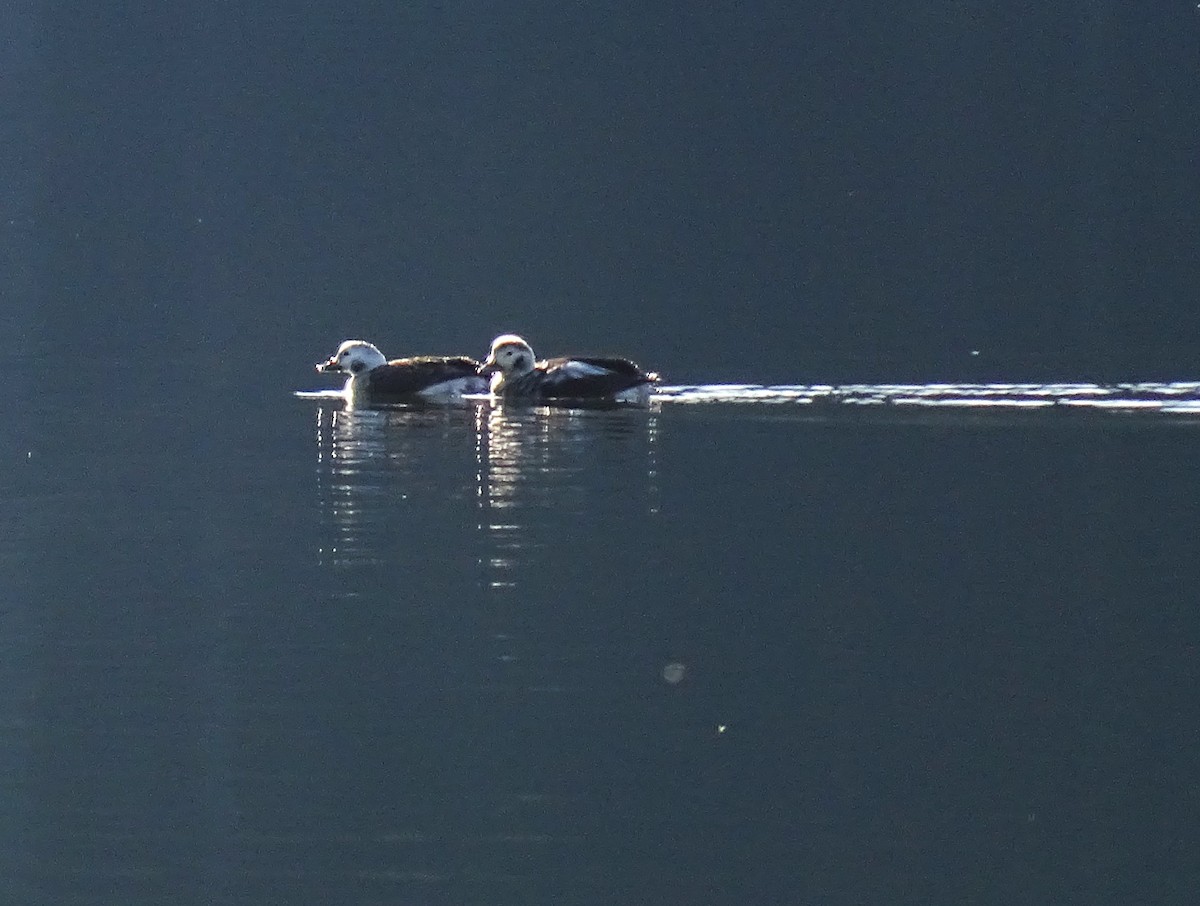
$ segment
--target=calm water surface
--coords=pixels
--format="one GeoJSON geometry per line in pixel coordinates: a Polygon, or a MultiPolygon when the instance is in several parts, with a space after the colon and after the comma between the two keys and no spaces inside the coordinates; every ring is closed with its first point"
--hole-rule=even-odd
{"type": "Polygon", "coordinates": [[[1200,572],[1200,427],[1185,414],[911,412],[890,406],[849,410],[678,387],[650,411],[517,408],[474,403],[458,408],[346,412],[330,399],[132,398],[84,387],[39,402],[16,401],[3,442],[2,753],[4,772],[0,867],[7,902],[34,904],[815,903],[1190,903],[1200,883],[1195,794],[1200,572]]]}

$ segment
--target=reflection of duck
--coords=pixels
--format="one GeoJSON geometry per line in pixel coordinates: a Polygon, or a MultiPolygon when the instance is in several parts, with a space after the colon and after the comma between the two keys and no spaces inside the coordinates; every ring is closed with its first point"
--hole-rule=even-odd
{"type": "Polygon", "coordinates": [[[364,405],[415,400],[457,400],[465,394],[487,393],[486,381],[479,376],[480,363],[468,357],[419,356],[389,361],[375,345],[361,340],[347,340],[341,344],[334,355],[316,366],[321,373],[349,374],[344,393],[351,404],[364,405]]]}
{"type": "Polygon", "coordinates": [[[482,510],[492,512],[480,523],[494,534],[516,534],[532,545],[527,523],[533,513],[548,511],[575,516],[594,516],[602,507],[606,513],[631,504],[635,512],[658,512],[658,414],[626,406],[607,408],[492,405],[479,410],[477,452],[479,489],[477,494],[482,510]],[[638,474],[645,474],[644,486],[638,474]]]}
{"type": "Polygon", "coordinates": [[[477,514],[473,505],[458,506],[454,501],[474,501],[478,486],[475,441],[478,435],[478,411],[473,407],[438,406],[364,407],[337,405],[317,408],[315,477],[321,514],[321,561],[337,565],[390,563],[393,567],[435,557],[445,560],[464,554],[446,539],[477,529],[477,514]],[[443,545],[456,548],[455,552],[441,550],[443,545]]]}
{"type": "Polygon", "coordinates": [[[594,641],[612,631],[611,610],[634,598],[621,583],[629,576],[640,576],[641,557],[655,558],[659,494],[657,472],[657,411],[629,406],[585,407],[534,405],[488,405],[477,409],[478,527],[480,539],[479,575],[483,605],[478,611],[487,622],[495,656],[492,683],[530,690],[554,690],[595,679],[588,666],[597,663],[594,641]],[[567,625],[541,615],[570,611],[567,625]]]}
{"type": "Polygon", "coordinates": [[[490,387],[492,394],[500,397],[551,400],[596,400],[645,404],[649,399],[653,384],[659,379],[657,374],[646,372],[628,359],[607,357],[562,357],[537,362],[529,344],[519,336],[507,334],[494,339],[488,357],[479,372],[492,375],[490,387]]]}

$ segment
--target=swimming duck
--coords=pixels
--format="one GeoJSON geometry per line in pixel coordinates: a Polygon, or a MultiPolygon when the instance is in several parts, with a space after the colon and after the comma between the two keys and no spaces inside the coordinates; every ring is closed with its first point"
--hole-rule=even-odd
{"type": "Polygon", "coordinates": [[[319,372],[349,374],[344,393],[352,404],[362,405],[419,400],[456,400],[466,394],[487,393],[487,382],[479,375],[480,363],[468,357],[418,356],[388,361],[377,347],[363,340],[345,340],[331,358],[315,366],[319,372]]]}
{"type": "Polygon", "coordinates": [[[512,334],[503,334],[492,342],[489,356],[481,366],[480,374],[491,374],[490,390],[494,396],[512,398],[593,400],[646,404],[651,394],[653,384],[659,379],[657,374],[644,371],[628,359],[608,357],[561,357],[538,362],[529,344],[522,337],[512,334]]]}

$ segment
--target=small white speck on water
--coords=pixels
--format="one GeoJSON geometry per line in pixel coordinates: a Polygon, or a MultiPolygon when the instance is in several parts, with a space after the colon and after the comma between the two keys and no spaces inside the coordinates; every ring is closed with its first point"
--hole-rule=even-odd
{"type": "Polygon", "coordinates": [[[682,681],[686,674],[686,667],[683,663],[673,662],[665,665],[662,669],[661,673],[663,680],[672,685],[676,685],[682,681]]]}

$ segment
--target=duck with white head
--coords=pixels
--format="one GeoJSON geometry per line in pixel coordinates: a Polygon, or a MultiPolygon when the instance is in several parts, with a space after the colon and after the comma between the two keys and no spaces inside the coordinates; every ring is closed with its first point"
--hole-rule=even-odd
{"type": "Polygon", "coordinates": [[[490,375],[490,390],[493,396],[511,399],[570,400],[646,404],[659,377],[656,373],[644,371],[630,360],[617,357],[567,356],[538,361],[529,343],[516,334],[502,334],[492,342],[489,356],[480,367],[480,373],[490,375]]]}
{"type": "Polygon", "coordinates": [[[348,375],[344,393],[349,404],[362,406],[411,401],[445,402],[459,400],[465,395],[487,393],[487,382],[479,376],[480,363],[466,356],[416,356],[389,361],[375,345],[363,340],[345,340],[330,358],[316,365],[318,372],[348,375]]]}

